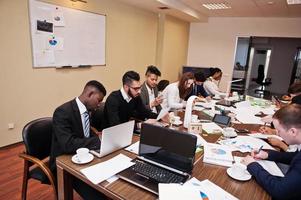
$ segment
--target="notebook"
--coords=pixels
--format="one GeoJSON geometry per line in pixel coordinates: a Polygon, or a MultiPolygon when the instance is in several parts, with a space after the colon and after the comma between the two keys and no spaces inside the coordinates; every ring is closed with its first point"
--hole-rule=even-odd
{"type": "Polygon", "coordinates": [[[183,183],[190,177],[193,167],[195,153],[197,140],[196,136],[178,131],[176,130],[149,124],[142,124],[138,157],[133,161],[137,164],[127,169],[118,174],[120,178],[138,186],[155,194],[158,194],[158,183],[183,183]]]}
{"type": "Polygon", "coordinates": [[[134,125],[135,121],[133,120],[128,122],[127,122],[111,127],[104,129],[99,137],[101,141],[100,149],[98,150],[91,150],[90,152],[96,156],[98,157],[102,157],[115,151],[123,148],[131,144],[134,129],[134,125]]]}

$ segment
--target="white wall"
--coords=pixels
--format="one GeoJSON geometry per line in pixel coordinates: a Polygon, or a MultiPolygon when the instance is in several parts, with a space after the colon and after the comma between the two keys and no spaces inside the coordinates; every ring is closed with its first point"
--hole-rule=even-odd
{"type": "Polygon", "coordinates": [[[218,66],[223,70],[224,74],[221,84],[221,89],[226,90],[226,81],[231,80],[231,79],[235,56],[235,52],[236,38],[246,36],[259,36],[282,37],[301,37],[301,18],[209,18],[208,23],[192,23],[190,27],[188,54],[188,65],[195,66],[218,66]]]}

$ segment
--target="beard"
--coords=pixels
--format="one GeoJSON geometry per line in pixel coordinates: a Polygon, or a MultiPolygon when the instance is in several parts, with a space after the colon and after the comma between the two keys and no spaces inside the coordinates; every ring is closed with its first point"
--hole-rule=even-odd
{"type": "Polygon", "coordinates": [[[135,98],[132,93],[131,90],[131,89],[128,90],[128,94],[131,98],[135,98]]]}

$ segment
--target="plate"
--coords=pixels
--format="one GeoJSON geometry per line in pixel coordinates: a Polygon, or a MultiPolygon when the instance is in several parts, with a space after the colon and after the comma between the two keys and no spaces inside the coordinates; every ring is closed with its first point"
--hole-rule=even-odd
{"type": "Polygon", "coordinates": [[[184,122],[180,121],[176,121],[178,122],[173,122],[173,125],[179,126],[180,125],[184,122]]]}
{"type": "Polygon", "coordinates": [[[92,161],[94,157],[91,153],[88,153],[88,156],[83,160],[79,160],[79,159],[75,153],[74,157],[73,155],[71,159],[73,163],[80,164],[84,164],[88,163],[92,161]]]}
{"type": "Polygon", "coordinates": [[[227,174],[232,178],[236,180],[242,181],[246,181],[250,180],[252,176],[250,175],[248,171],[246,171],[244,175],[239,177],[234,174],[232,170],[233,168],[232,169],[231,167],[227,169],[227,174]]]}

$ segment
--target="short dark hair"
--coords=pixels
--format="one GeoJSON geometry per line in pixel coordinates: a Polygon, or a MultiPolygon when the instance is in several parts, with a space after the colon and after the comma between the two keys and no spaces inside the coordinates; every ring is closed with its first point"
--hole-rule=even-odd
{"type": "Polygon", "coordinates": [[[297,81],[299,82],[296,82],[289,86],[288,91],[289,94],[297,94],[301,93],[301,81],[297,81]]]}
{"type": "Polygon", "coordinates": [[[149,65],[151,66],[148,66],[145,74],[146,76],[149,72],[151,74],[155,74],[155,75],[160,77],[161,75],[161,73],[157,67],[153,65],[149,65]]]}
{"type": "Polygon", "coordinates": [[[123,85],[131,84],[134,81],[140,81],[140,76],[137,72],[133,71],[128,71],[123,75],[122,80],[123,85]]]}
{"type": "Polygon", "coordinates": [[[158,91],[162,91],[169,85],[169,81],[167,80],[160,80],[157,86],[158,90],[158,91]]]}
{"type": "Polygon", "coordinates": [[[278,120],[281,125],[287,130],[290,128],[294,127],[300,129],[301,129],[301,105],[297,104],[292,104],[285,106],[278,110],[273,116],[273,118],[278,120]]]}
{"type": "Polygon", "coordinates": [[[106,94],[106,90],[104,86],[99,82],[95,80],[90,80],[92,81],[87,82],[84,88],[85,89],[88,87],[93,87],[95,88],[101,93],[105,96],[106,94]]]}
{"type": "Polygon", "coordinates": [[[215,73],[220,72],[222,73],[222,70],[219,68],[211,68],[209,70],[210,72],[210,76],[213,76],[215,73]]]}
{"type": "Polygon", "coordinates": [[[194,76],[195,80],[201,82],[205,82],[206,80],[206,78],[203,72],[199,71],[195,73],[194,76]]]}

